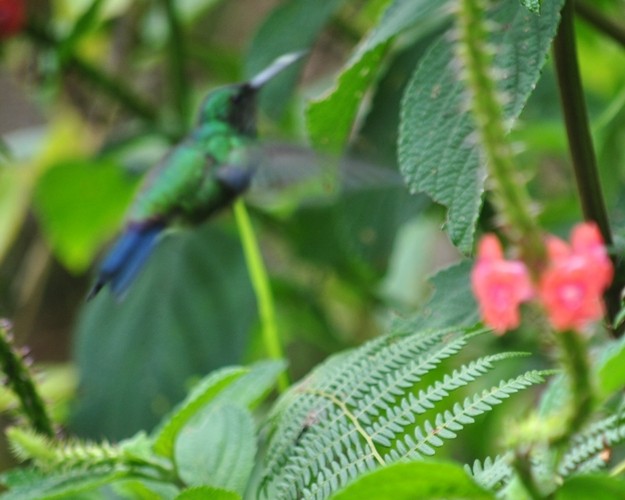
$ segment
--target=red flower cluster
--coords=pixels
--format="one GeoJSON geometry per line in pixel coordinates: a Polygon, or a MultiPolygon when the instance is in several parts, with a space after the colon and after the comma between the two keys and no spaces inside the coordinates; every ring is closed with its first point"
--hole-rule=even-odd
{"type": "Polygon", "coordinates": [[[0,0],[0,40],[7,38],[19,32],[23,27],[25,20],[25,9],[24,0],[0,0]]]}
{"type": "Polygon", "coordinates": [[[550,322],[556,330],[581,329],[591,322],[601,318],[603,314],[602,294],[613,278],[613,268],[597,226],[592,223],[584,223],[575,227],[572,233],[570,246],[564,241],[552,236],[547,241],[548,264],[540,279],[535,291],[524,263],[519,260],[505,260],[500,243],[494,235],[486,235],[479,243],[477,261],[472,273],[472,288],[479,304],[484,322],[498,333],[517,327],[520,321],[519,305],[536,295],[544,307],[550,322]]]}

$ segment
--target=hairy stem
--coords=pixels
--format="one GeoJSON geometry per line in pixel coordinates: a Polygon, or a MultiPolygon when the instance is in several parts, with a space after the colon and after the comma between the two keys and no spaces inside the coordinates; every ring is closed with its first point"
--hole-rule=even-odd
{"type": "Polygon", "coordinates": [[[55,437],[53,426],[45,405],[37,390],[36,385],[28,368],[22,356],[17,352],[11,341],[10,324],[7,320],[0,319],[0,365],[7,378],[6,382],[18,398],[23,412],[35,431],[48,437],[55,437]]]}
{"type": "Polygon", "coordinates": [[[530,209],[532,204],[524,183],[520,180],[513,161],[513,153],[506,136],[505,119],[494,75],[492,50],[487,44],[488,33],[487,22],[484,17],[485,7],[483,0],[459,0],[456,14],[458,31],[457,56],[461,64],[468,92],[468,103],[473,115],[489,176],[491,180],[494,200],[503,219],[510,236],[520,247],[525,259],[531,267],[538,268],[542,262],[544,250],[541,231],[530,209]]]}
{"type": "MultiPolygon", "coordinates": [[[[280,360],[284,358],[277,326],[274,302],[268,276],[252,226],[251,222],[243,201],[239,199],[234,205],[234,211],[241,240],[248,270],[257,301],[263,340],[267,353],[271,359],[280,360]]],[[[288,388],[289,384],[287,375],[283,371],[278,380],[278,386],[281,392],[288,388]]]]}
{"type": "MultiPolygon", "coordinates": [[[[578,64],[573,19],[574,1],[567,0],[563,9],[561,23],[554,42],[554,60],[562,109],[567,133],[569,148],[584,217],[598,225],[605,243],[609,246],[613,245],[613,240],[603,194],[601,189],[596,159],[594,151],[578,64]]],[[[616,279],[604,296],[607,310],[609,324],[613,324],[615,318],[620,308],[620,291],[623,283],[617,278],[622,275],[617,267],[616,279]]],[[[613,256],[613,263],[617,266],[616,260],[613,256]]]]}
{"type": "Polygon", "coordinates": [[[591,367],[586,346],[581,335],[575,331],[567,331],[557,334],[561,353],[561,363],[567,375],[571,401],[568,415],[563,424],[564,428],[561,435],[556,438],[555,444],[566,444],[571,436],[580,430],[591,414],[595,401],[595,397],[591,377],[591,367]]]}

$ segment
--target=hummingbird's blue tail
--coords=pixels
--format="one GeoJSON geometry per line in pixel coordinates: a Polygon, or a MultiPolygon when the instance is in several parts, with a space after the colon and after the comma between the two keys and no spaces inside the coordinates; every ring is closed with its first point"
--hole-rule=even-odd
{"type": "Polygon", "coordinates": [[[104,260],[100,268],[98,279],[87,296],[87,301],[92,298],[108,283],[112,293],[119,298],[127,289],[144,265],[152,251],[159,235],[166,225],[162,223],[152,223],[143,225],[133,225],[128,227],[104,260]]]}

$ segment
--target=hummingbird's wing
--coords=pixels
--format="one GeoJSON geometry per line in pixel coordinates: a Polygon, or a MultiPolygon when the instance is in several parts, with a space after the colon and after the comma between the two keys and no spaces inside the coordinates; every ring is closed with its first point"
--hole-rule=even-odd
{"type": "Polygon", "coordinates": [[[403,186],[403,179],[397,171],[352,158],[339,158],[313,151],[308,148],[285,144],[268,144],[255,152],[255,170],[251,182],[250,191],[246,198],[254,204],[265,206],[285,206],[318,204],[331,202],[343,193],[351,191],[358,191],[403,186]]]}

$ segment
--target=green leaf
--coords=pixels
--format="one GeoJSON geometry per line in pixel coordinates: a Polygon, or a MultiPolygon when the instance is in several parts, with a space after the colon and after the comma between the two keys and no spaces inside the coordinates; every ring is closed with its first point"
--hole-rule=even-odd
{"type": "Polygon", "coordinates": [[[454,326],[467,327],[475,325],[479,320],[478,309],[471,288],[470,274],[474,261],[466,260],[440,271],[430,279],[434,290],[430,298],[421,310],[409,324],[412,331],[428,328],[442,328],[454,326]]]}
{"type": "Polygon", "coordinates": [[[332,500],[360,500],[364,498],[374,498],[378,500],[411,500],[416,498],[465,500],[474,499],[495,499],[494,495],[484,490],[471,480],[462,467],[452,462],[422,462],[399,463],[365,474],[331,497],[332,500]]]}
{"type": "Polygon", "coordinates": [[[306,112],[307,126],[312,143],[318,147],[331,152],[341,151],[348,138],[360,107],[368,89],[378,76],[381,63],[394,37],[409,28],[419,30],[420,36],[424,37],[438,24],[442,16],[442,3],[423,0],[395,0],[386,10],[379,24],[369,35],[360,46],[338,78],[336,86],[325,96],[311,103],[306,112]],[[327,126],[332,122],[332,127],[327,126]]]}
{"type": "Polygon", "coordinates": [[[221,392],[248,371],[239,367],[232,367],[230,368],[224,368],[210,374],[195,386],[191,392],[187,397],[177,408],[173,413],[166,418],[164,424],[157,434],[154,443],[154,451],[164,456],[171,458],[173,454],[174,444],[178,434],[188,421],[196,415],[203,407],[207,405],[221,392]]]}
{"type": "Polygon", "coordinates": [[[2,476],[2,483],[10,487],[9,491],[1,495],[2,500],[41,500],[63,498],[73,498],[83,492],[94,489],[121,479],[128,477],[129,473],[125,471],[103,470],[75,470],[64,472],[54,472],[46,474],[30,469],[19,469],[15,471],[10,471],[2,476]]]}
{"type": "Polygon", "coordinates": [[[599,364],[598,370],[599,384],[602,394],[606,397],[615,392],[622,389],[625,385],[625,336],[617,341],[608,346],[599,364]]]}
{"type": "Polygon", "coordinates": [[[176,500],[204,500],[208,499],[213,500],[240,500],[241,496],[234,492],[208,486],[201,486],[187,489],[180,493],[176,498],[176,500]]]}
{"type": "MultiPolygon", "coordinates": [[[[475,228],[480,209],[485,177],[480,161],[478,146],[472,138],[475,134],[475,127],[465,104],[465,89],[458,70],[452,63],[455,58],[452,36],[443,35],[426,56],[422,59],[405,92],[401,117],[399,145],[399,158],[400,168],[412,190],[425,192],[434,200],[448,208],[447,229],[452,241],[464,254],[471,251],[475,228]]],[[[500,2],[489,16],[494,28],[488,43],[497,48],[494,65],[501,74],[499,89],[506,99],[505,113],[510,122],[519,115],[538,80],[559,22],[559,12],[564,0],[556,0],[546,4],[540,16],[533,15],[517,2],[500,2]]]]}
{"type": "Polygon", "coordinates": [[[180,477],[185,483],[193,486],[207,484],[241,493],[245,492],[254,463],[256,448],[255,426],[250,412],[234,405],[223,405],[195,418],[183,428],[175,444],[175,460],[180,477]]]}
{"type": "Polygon", "coordinates": [[[557,491],[555,496],[556,500],[575,500],[585,498],[599,498],[602,500],[619,500],[625,498],[625,483],[620,478],[612,477],[605,475],[591,475],[587,476],[579,476],[573,477],[565,482],[563,486],[557,491]]]}
{"type": "MultiPolygon", "coordinates": [[[[332,14],[340,7],[344,0],[326,0],[320,3],[316,0],[291,0],[280,5],[267,16],[253,39],[245,63],[245,71],[246,77],[250,77],[265,67],[277,57],[286,53],[310,48],[332,14]]],[[[297,81],[298,69],[289,68],[281,75],[277,77],[264,88],[261,97],[261,108],[270,116],[277,118],[282,114],[287,100],[285,96],[290,96],[297,81]]],[[[296,68],[301,68],[303,64],[297,64],[296,68]]]]}
{"type": "Polygon", "coordinates": [[[223,231],[209,224],[197,230],[187,230],[167,235],[159,244],[147,265],[122,302],[116,301],[106,289],[87,305],[79,320],[76,341],[76,356],[82,383],[72,426],[78,433],[96,438],[120,439],[131,435],[141,429],[150,429],[186,395],[188,384],[218,367],[240,363],[246,348],[248,336],[256,317],[255,299],[250,284],[239,241],[223,231]]]}
{"type": "Polygon", "coordinates": [[[88,268],[103,243],[118,231],[119,226],[136,186],[136,180],[124,173],[118,164],[105,160],[95,161],[77,160],[62,163],[48,169],[39,180],[34,195],[35,209],[44,234],[57,257],[69,269],[75,272],[83,272],[88,268]]]}
{"type": "Polygon", "coordinates": [[[388,44],[381,44],[368,51],[354,63],[341,73],[338,79],[336,87],[326,96],[312,102],[308,107],[306,113],[307,126],[312,143],[319,148],[331,152],[340,152],[348,138],[357,113],[366,91],[376,76],[378,68],[388,48],[388,44]],[[327,125],[332,122],[331,128],[327,125]]]}
{"type": "Polygon", "coordinates": [[[279,376],[286,369],[286,362],[282,361],[268,360],[264,360],[256,363],[247,368],[246,372],[239,377],[226,387],[215,397],[214,404],[226,403],[235,405],[245,408],[252,409],[256,407],[275,385],[279,376]]]}

